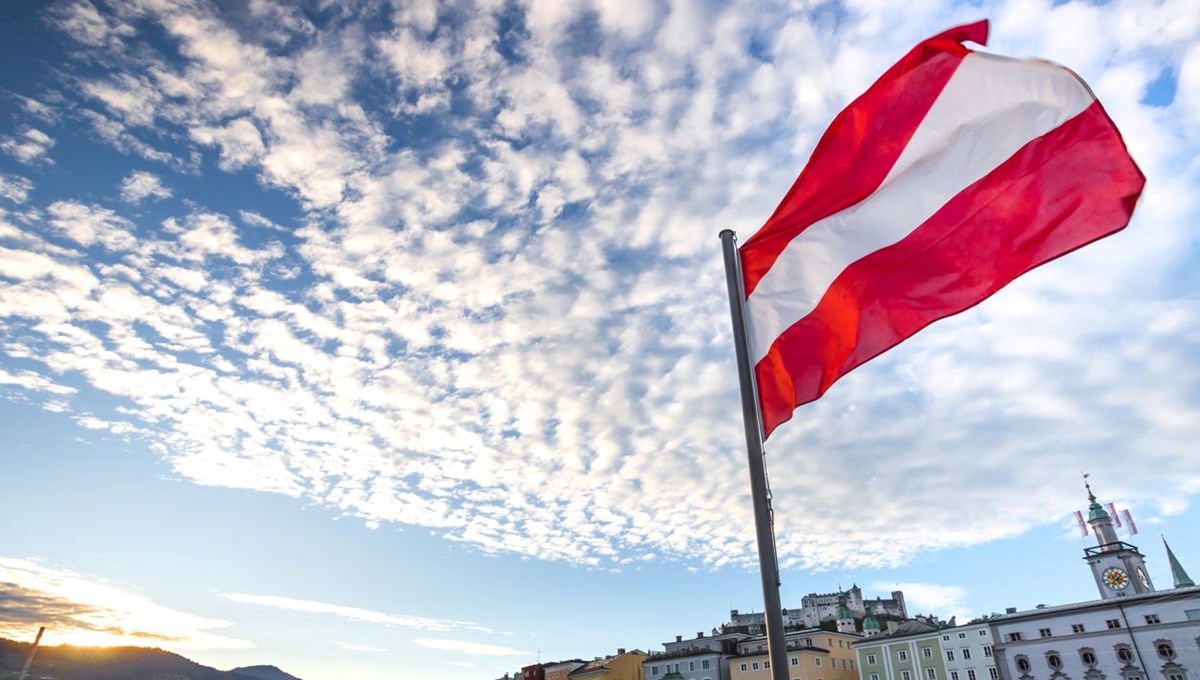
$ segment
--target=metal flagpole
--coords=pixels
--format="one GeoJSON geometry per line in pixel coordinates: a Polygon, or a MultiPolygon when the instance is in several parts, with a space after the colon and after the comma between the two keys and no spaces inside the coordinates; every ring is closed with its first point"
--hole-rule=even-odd
{"type": "Polygon", "coordinates": [[[743,306],[744,295],[740,256],[736,246],[736,233],[727,229],[720,232],[723,250],[738,369],[746,439],[763,594],[768,647],[772,680],[788,680],[787,655],[780,598],[778,564],[773,527],[773,519],[766,477],[760,412],[758,408],[755,382],[751,367],[743,306]]]}
{"type": "Polygon", "coordinates": [[[44,626],[40,627],[27,659],[18,677],[18,680],[25,680],[26,676],[33,661],[41,639],[45,630],[44,626]]]}

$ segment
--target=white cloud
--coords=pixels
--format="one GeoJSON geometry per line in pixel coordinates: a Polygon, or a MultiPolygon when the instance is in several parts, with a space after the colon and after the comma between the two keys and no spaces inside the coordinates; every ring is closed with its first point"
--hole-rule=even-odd
{"type": "Polygon", "coordinates": [[[33,188],[33,183],[26,178],[13,175],[0,174],[0,197],[13,203],[20,204],[25,202],[33,188]]]}
{"type": "Polygon", "coordinates": [[[334,644],[341,649],[348,651],[373,653],[386,652],[387,650],[375,647],[365,645],[340,642],[335,641],[334,644]]]}
{"type": "Polygon", "coordinates": [[[332,604],[309,600],[267,595],[257,595],[238,593],[223,593],[222,597],[237,602],[310,613],[335,615],[350,620],[383,625],[404,627],[430,631],[446,631],[462,629],[490,632],[490,630],[468,622],[386,613],[355,607],[332,604]]]}
{"type": "Polygon", "coordinates": [[[0,150],[25,164],[31,164],[39,161],[50,162],[50,160],[46,155],[49,149],[55,144],[55,140],[45,133],[35,128],[27,128],[18,136],[5,135],[0,137],[0,150]]]}
{"type": "Polygon", "coordinates": [[[413,642],[418,645],[437,650],[448,651],[477,656],[518,656],[523,655],[528,656],[531,652],[498,645],[485,644],[449,639],[414,639],[413,642]]]}
{"type": "Polygon", "coordinates": [[[959,625],[974,617],[965,603],[969,593],[965,588],[959,586],[909,582],[904,583],[875,583],[868,587],[873,590],[888,592],[898,590],[903,592],[907,607],[911,616],[918,613],[935,615],[942,619],[957,618],[959,625]]]}
{"type": "Polygon", "coordinates": [[[151,173],[143,171],[136,171],[123,179],[120,185],[120,191],[122,200],[128,203],[137,204],[148,198],[163,199],[171,196],[172,192],[169,188],[163,185],[159,177],[151,173]]]}
{"type": "Polygon", "coordinates": [[[229,622],[182,612],[152,601],[144,595],[110,584],[101,579],[43,565],[31,560],[0,557],[0,592],[3,602],[0,606],[0,635],[13,639],[23,639],[32,625],[45,625],[48,631],[42,642],[51,645],[68,644],[86,646],[134,645],[160,647],[178,651],[221,649],[246,649],[255,646],[247,641],[222,635],[212,631],[232,626],[229,622]]]}

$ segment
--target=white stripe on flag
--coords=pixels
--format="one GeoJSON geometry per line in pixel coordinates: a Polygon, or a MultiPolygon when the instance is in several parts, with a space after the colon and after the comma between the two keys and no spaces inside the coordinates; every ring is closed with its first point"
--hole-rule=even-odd
{"type": "Polygon", "coordinates": [[[1034,139],[1050,132],[1091,105],[1094,99],[1086,86],[1067,70],[1049,62],[1020,60],[973,52],[965,56],[880,187],[860,203],[811,225],[790,242],[760,281],[747,301],[751,348],[754,364],[764,357],[777,337],[812,312],[836,277],[851,264],[873,252],[898,242],[938,211],[946,202],[986,175],[1034,139]]]}

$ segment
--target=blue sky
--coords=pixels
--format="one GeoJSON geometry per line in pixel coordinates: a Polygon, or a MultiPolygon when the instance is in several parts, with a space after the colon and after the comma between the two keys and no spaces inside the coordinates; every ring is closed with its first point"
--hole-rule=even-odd
{"type": "Polygon", "coordinates": [[[271,662],[305,678],[493,678],[527,663],[642,648],[720,625],[732,609],[762,609],[718,232],[732,226],[745,238],[772,212],[830,118],[917,40],[955,24],[990,17],[994,52],[1051,58],[1080,72],[1108,108],[1149,181],[1128,230],[1030,274],[976,309],[944,322],[849,376],[773,435],[768,448],[786,604],[857,582],[871,597],[901,586],[914,610],[962,617],[1094,596],[1070,514],[1085,503],[1079,476],[1088,471],[1100,496],[1134,512],[1154,579],[1170,585],[1158,532],[1193,571],[1200,570],[1196,500],[1200,487],[1200,236],[1200,19],[1191,0],[1107,2],[876,0],[798,2],[308,2],[5,2],[0,16],[0,453],[5,492],[0,579],[11,592],[0,635],[31,640],[39,621],[52,621],[45,643],[162,645],[219,668],[271,662]]]}

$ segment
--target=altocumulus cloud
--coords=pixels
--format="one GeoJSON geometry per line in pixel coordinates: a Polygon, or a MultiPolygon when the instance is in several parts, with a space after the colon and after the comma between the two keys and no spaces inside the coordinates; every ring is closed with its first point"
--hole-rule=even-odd
{"type": "Polygon", "coordinates": [[[966,6],[860,1],[812,16],[778,3],[734,1],[716,7],[672,0],[620,12],[574,4],[512,3],[332,7],[318,19],[279,2],[255,2],[235,16],[196,0],[175,3],[61,2],[43,16],[75,44],[45,92],[20,92],[26,117],[0,143],[29,176],[4,175],[0,200],[0,353],[6,385],[66,416],[148,443],[186,480],[310,498],[369,523],[420,526],[475,548],[610,568],[650,559],[682,559],[710,568],[750,563],[753,542],[717,231],[732,224],[747,234],[775,207],[828,119],[912,42],[958,21],[991,15],[997,52],[1052,56],[1079,70],[1107,104],[1151,182],[1129,231],[1037,272],[982,306],[944,323],[848,378],[771,439],[770,452],[783,566],[889,565],[921,551],[1014,535],[1074,505],[1073,486],[1051,472],[1101,465],[1112,471],[1104,494],[1126,504],[1165,499],[1140,514],[1179,511],[1200,485],[1199,319],[1194,265],[1200,102],[1186,87],[1200,69],[1194,8],[1189,1],[1120,0],[1093,6],[995,1],[966,6]],[[120,170],[126,204],[50,188],[40,173],[79,162],[60,141],[78,130],[146,170],[120,170]],[[184,189],[195,174],[239,186],[215,208],[184,189]],[[108,395],[110,412],[77,412],[77,389],[108,395]],[[928,513],[929,504],[951,502],[957,513],[928,513]],[[1139,451],[1153,451],[1159,465],[1137,464],[1139,451]],[[810,516],[838,516],[838,525],[805,522],[810,516]]]}

